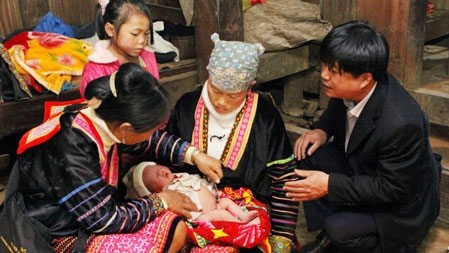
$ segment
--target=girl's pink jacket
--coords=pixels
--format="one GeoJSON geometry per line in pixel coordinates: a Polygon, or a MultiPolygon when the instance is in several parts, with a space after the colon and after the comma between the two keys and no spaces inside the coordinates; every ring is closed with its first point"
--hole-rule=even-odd
{"type": "MultiPolygon", "coordinates": [[[[120,64],[117,58],[107,49],[110,43],[110,40],[99,40],[95,45],[94,52],[88,57],[89,61],[84,67],[82,75],[82,79],[81,84],[79,90],[82,97],[84,97],[85,89],[89,82],[97,78],[107,75],[109,75],[118,70],[120,64]]],[[[159,71],[155,56],[155,54],[146,46],[140,55],[140,56],[145,64],[145,69],[151,74],[159,81],[159,71]]]]}

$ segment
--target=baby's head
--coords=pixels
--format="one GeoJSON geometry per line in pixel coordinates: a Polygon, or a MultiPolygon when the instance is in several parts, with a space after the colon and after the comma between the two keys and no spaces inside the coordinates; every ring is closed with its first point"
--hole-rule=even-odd
{"type": "Polygon", "coordinates": [[[153,193],[157,193],[161,192],[166,185],[170,184],[174,180],[174,176],[173,174],[168,167],[161,165],[156,165],[158,164],[150,165],[150,164],[146,166],[145,167],[142,172],[142,179],[145,186],[149,191],[153,193]]]}
{"type": "Polygon", "coordinates": [[[171,172],[169,168],[161,165],[157,165],[156,163],[147,161],[148,162],[142,162],[135,166],[130,169],[123,178],[122,181],[127,188],[127,193],[125,198],[130,198],[132,199],[146,196],[152,193],[158,193],[162,191],[165,186],[169,184],[174,180],[174,176],[171,172]]]}

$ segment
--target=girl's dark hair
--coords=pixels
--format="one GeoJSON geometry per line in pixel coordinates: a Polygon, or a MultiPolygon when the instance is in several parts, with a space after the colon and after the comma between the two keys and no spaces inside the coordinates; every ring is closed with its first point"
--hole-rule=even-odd
{"type": "Polygon", "coordinates": [[[136,132],[145,132],[158,126],[168,117],[170,109],[169,103],[168,94],[153,76],[139,65],[134,63],[126,63],[121,65],[115,76],[104,76],[91,81],[86,88],[85,96],[88,101],[94,97],[102,101],[100,106],[95,110],[96,114],[102,119],[107,122],[111,122],[122,123],[126,122],[130,123],[136,132]],[[112,77],[114,79],[116,90],[116,97],[112,92],[110,82],[112,77]]]}
{"type": "Polygon", "coordinates": [[[340,25],[331,30],[325,37],[322,42],[320,48],[320,58],[321,62],[330,68],[337,67],[340,72],[344,71],[350,73],[355,77],[357,77],[364,73],[372,73],[374,80],[379,80],[385,73],[387,69],[389,58],[389,46],[384,36],[365,21],[351,21],[340,25]]]}
{"type": "Polygon", "coordinates": [[[147,16],[150,22],[150,42],[152,45],[154,41],[153,34],[153,27],[150,10],[148,6],[144,0],[111,0],[107,5],[103,16],[101,8],[97,5],[95,24],[98,36],[100,40],[106,39],[110,39],[110,36],[106,33],[105,28],[105,24],[109,22],[109,23],[113,25],[117,32],[121,27],[127,20],[130,16],[138,13],[142,13],[147,16]]]}

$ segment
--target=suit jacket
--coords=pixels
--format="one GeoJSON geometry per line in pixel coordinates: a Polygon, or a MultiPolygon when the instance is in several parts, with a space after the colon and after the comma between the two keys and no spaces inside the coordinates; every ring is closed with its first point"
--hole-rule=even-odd
{"type": "MultiPolygon", "coordinates": [[[[328,200],[335,204],[350,207],[367,209],[373,211],[378,227],[381,241],[384,252],[407,252],[418,245],[439,214],[440,201],[439,196],[439,179],[441,167],[432,153],[428,136],[428,120],[420,107],[409,93],[387,72],[383,79],[378,81],[377,86],[356,122],[348,144],[346,155],[347,166],[346,170],[347,174],[330,174],[328,200]]],[[[344,149],[346,112],[346,107],[341,99],[331,99],[327,109],[314,127],[322,129],[329,135],[338,146],[344,149]]]]}

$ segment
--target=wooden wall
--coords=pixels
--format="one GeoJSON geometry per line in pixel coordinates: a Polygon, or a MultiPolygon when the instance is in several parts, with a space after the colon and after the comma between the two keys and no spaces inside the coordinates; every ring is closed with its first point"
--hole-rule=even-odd
{"type": "Polygon", "coordinates": [[[195,50],[198,63],[198,79],[200,84],[205,81],[207,77],[207,72],[206,68],[212,49],[214,45],[210,38],[210,37],[213,32],[217,32],[220,36],[220,40],[232,40],[243,41],[244,37],[243,30],[243,14],[241,0],[195,0],[195,14],[195,50]]]}
{"type": "Polygon", "coordinates": [[[384,0],[361,0],[358,5],[358,18],[367,20],[375,26],[379,31],[383,33],[389,42],[390,52],[389,70],[399,79],[406,88],[413,90],[417,89],[421,85],[422,65],[422,60],[424,44],[426,9],[426,0],[402,0],[398,1],[384,0]]]}
{"type": "Polygon", "coordinates": [[[357,15],[357,10],[356,5],[357,7],[358,0],[344,0],[340,1],[328,0],[321,0],[322,8],[321,6],[322,14],[322,18],[329,21],[333,26],[344,23],[348,21],[356,19],[357,15]]]}
{"type": "Polygon", "coordinates": [[[2,0],[0,4],[0,15],[1,19],[0,26],[0,35],[5,36],[16,30],[26,28],[34,27],[38,22],[48,11],[52,11],[54,15],[62,19],[65,23],[72,24],[87,24],[93,21],[95,16],[95,6],[98,0],[2,0]]]}
{"type": "Polygon", "coordinates": [[[409,89],[414,89],[419,88],[421,82],[422,62],[422,57],[424,42],[426,4],[426,0],[341,0],[337,1],[331,0],[322,0],[323,8],[322,6],[323,18],[329,20],[333,26],[355,19],[366,20],[375,26],[378,30],[384,34],[388,41],[390,46],[390,52],[389,71],[400,80],[403,85],[409,89]]]}
{"type": "Polygon", "coordinates": [[[433,3],[436,9],[449,9],[449,0],[431,0],[431,3],[433,3]]]}

